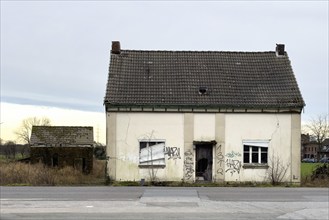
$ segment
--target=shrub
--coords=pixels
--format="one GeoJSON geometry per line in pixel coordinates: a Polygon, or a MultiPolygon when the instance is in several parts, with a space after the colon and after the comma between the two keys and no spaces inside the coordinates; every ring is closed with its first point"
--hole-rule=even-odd
{"type": "Polygon", "coordinates": [[[311,175],[312,180],[319,179],[325,179],[329,178],[329,164],[328,166],[325,162],[323,165],[318,165],[314,171],[312,173],[312,177],[311,175]]]}
{"type": "Polygon", "coordinates": [[[302,181],[301,183],[303,187],[328,187],[329,185],[329,165],[327,164],[323,164],[317,163],[319,164],[302,164],[301,168],[302,170],[302,181]]]}

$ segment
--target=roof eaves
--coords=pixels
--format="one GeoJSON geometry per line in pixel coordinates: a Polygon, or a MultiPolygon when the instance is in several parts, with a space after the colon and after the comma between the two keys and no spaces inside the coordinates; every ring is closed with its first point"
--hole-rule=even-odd
{"type": "Polygon", "coordinates": [[[135,109],[170,109],[206,109],[213,110],[215,109],[220,111],[222,110],[229,109],[233,111],[235,110],[240,111],[246,111],[258,110],[263,112],[264,111],[272,110],[277,111],[291,111],[295,112],[296,110],[300,112],[302,111],[304,106],[302,105],[279,106],[261,105],[254,106],[238,105],[217,105],[213,104],[203,105],[197,105],[189,104],[191,105],[173,104],[168,105],[152,104],[115,104],[105,103],[106,110],[110,109],[110,108],[114,109],[118,109],[118,112],[121,108],[124,109],[131,109],[128,111],[132,111],[135,109]]]}

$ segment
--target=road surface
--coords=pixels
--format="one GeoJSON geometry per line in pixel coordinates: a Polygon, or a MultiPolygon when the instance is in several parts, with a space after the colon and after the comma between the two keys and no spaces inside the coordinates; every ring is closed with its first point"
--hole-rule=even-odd
{"type": "Polygon", "coordinates": [[[197,188],[169,187],[1,187],[0,219],[4,220],[17,219],[32,220],[47,219],[51,220],[62,219],[78,220],[83,219],[141,219],[145,220],[178,219],[251,219],[329,219],[328,209],[329,205],[329,188],[277,188],[201,187],[197,188]]]}

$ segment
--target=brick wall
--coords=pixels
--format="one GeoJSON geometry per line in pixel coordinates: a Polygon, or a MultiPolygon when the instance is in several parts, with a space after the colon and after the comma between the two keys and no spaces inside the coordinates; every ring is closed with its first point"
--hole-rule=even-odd
{"type": "Polygon", "coordinates": [[[36,163],[41,162],[49,166],[54,167],[59,166],[57,167],[71,166],[86,173],[90,173],[93,168],[93,147],[31,147],[30,156],[31,154],[31,162],[36,163]]]}

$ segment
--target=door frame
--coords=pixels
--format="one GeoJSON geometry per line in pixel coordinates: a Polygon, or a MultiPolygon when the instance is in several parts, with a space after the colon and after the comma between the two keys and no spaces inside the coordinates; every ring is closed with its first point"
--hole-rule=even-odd
{"type": "Polygon", "coordinates": [[[214,148],[218,142],[214,141],[193,141],[193,143],[195,151],[195,166],[194,164],[195,170],[195,180],[198,181],[213,181],[214,160],[214,148]],[[198,160],[198,156],[200,148],[203,148],[210,152],[208,158],[204,158],[198,160]],[[204,168],[201,168],[205,172],[200,172],[200,167],[199,167],[200,163],[202,167],[204,168]],[[203,160],[205,162],[200,162],[202,159],[207,159],[207,161],[203,160]],[[210,169],[209,169],[208,165],[211,165],[210,169]],[[207,162],[207,164],[204,163],[207,162]],[[200,174],[200,173],[201,173],[201,177],[200,174]]]}

